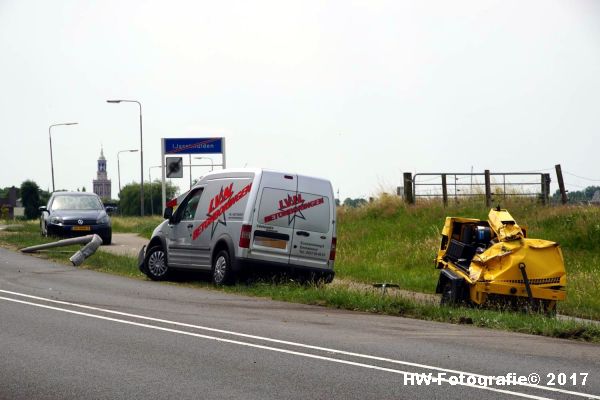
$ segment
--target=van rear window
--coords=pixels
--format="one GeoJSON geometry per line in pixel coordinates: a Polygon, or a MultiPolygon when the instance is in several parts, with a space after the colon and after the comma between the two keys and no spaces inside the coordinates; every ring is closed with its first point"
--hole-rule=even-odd
{"type": "Polygon", "coordinates": [[[299,192],[299,195],[303,201],[303,207],[299,207],[301,210],[297,212],[295,220],[295,229],[311,232],[327,233],[329,231],[331,220],[329,198],[326,196],[301,192],[299,192]]]}
{"type": "Polygon", "coordinates": [[[263,224],[308,231],[325,233],[329,231],[330,221],[330,209],[329,200],[326,196],[318,195],[302,192],[289,191],[271,188],[263,188],[259,210],[259,223],[263,224]]]}

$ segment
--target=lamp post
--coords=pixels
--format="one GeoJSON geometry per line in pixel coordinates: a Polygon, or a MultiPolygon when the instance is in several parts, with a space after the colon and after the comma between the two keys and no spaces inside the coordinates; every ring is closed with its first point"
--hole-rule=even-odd
{"type": "Polygon", "coordinates": [[[211,163],[211,173],[214,169],[214,163],[212,159],[208,157],[193,157],[196,159],[206,159],[210,161],[211,163]]]}
{"type": "Polygon", "coordinates": [[[136,149],[132,149],[128,150],[124,150],[118,151],[117,155],[118,163],[118,176],[119,194],[121,191],[120,172],[120,162],[119,157],[120,153],[127,152],[138,152],[138,150],[136,149]]]}
{"type": "Polygon", "coordinates": [[[153,213],[153,205],[152,188],[151,169],[154,168],[162,168],[162,166],[158,165],[160,166],[152,166],[148,168],[150,185],[150,197],[151,211],[151,215],[155,215],[153,213]]]}
{"type": "Polygon", "coordinates": [[[126,100],[121,99],[117,100],[105,100],[109,103],[119,103],[124,102],[137,103],[139,107],[140,136],[140,176],[141,174],[140,183],[140,201],[141,209],[140,207],[141,216],[144,217],[144,192],[143,188],[144,184],[143,167],[143,143],[142,120],[142,107],[140,102],[136,100],[126,100]]]}
{"type": "MultiPolygon", "coordinates": [[[[210,161],[211,163],[211,173],[214,169],[214,163],[212,159],[208,157],[193,157],[196,159],[206,159],[210,161]]],[[[190,160],[190,190],[192,186],[191,169],[192,165],[190,160]]],[[[201,166],[205,166],[203,165],[198,165],[201,166]]]]}
{"type": "Polygon", "coordinates": [[[67,123],[63,123],[53,124],[49,126],[49,136],[50,152],[51,166],[52,186],[52,190],[54,193],[55,189],[54,173],[53,166],[53,154],[52,147],[51,132],[51,128],[57,126],[76,125],[79,123],[75,122],[69,122],[67,123]]]}

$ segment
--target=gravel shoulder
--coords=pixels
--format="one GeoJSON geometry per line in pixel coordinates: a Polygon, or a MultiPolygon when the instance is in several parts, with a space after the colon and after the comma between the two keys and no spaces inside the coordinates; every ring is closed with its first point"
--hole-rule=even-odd
{"type": "Polygon", "coordinates": [[[148,243],[148,240],[134,233],[113,233],[112,240],[112,244],[107,246],[101,246],[99,250],[118,255],[137,257],[141,248],[148,243]]]}

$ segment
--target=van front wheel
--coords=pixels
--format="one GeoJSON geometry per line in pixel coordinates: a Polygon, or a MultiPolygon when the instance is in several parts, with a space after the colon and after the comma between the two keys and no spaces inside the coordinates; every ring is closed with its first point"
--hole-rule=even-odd
{"type": "Polygon", "coordinates": [[[170,271],[167,262],[167,258],[166,254],[164,250],[161,245],[157,245],[150,248],[146,255],[145,264],[145,271],[147,276],[151,279],[156,281],[165,280],[168,276],[170,271]]]}
{"type": "Polygon", "coordinates": [[[231,261],[228,251],[224,250],[220,250],[217,254],[214,259],[212,269],[212,280],[214,284],[218,286],[230,284],[233,280],[233,272],[232,268],[231,261]]]}

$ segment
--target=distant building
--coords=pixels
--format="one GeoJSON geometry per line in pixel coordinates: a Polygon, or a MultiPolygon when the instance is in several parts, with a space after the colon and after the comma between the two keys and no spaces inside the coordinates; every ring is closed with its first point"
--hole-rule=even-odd
{"type": "Polygon", "coordinates": [[[593,204],[597,205],[600,204],[600,190],[597,190],[594,194],[592,199],[591,199],[590,203],[593,204]]]}
{"type": "Polygon", "coordinates": [[[14,218],[14,207],[18,207],[17,200],[17,188],[13,186],[8,191],[8,196],[5,198],[0,198],[0,218],[5,217],[10,219],[14,218]]]}
{"type": "Polygon", "coordinates": [[[97,162],[97,179],[93,179],[93,192],[99,196],[103,199],[111,199],[111,180],[107,178],[106,160],[103,153],[103,149],[101,149],[101,153],[99,158],[97,162]]]}

